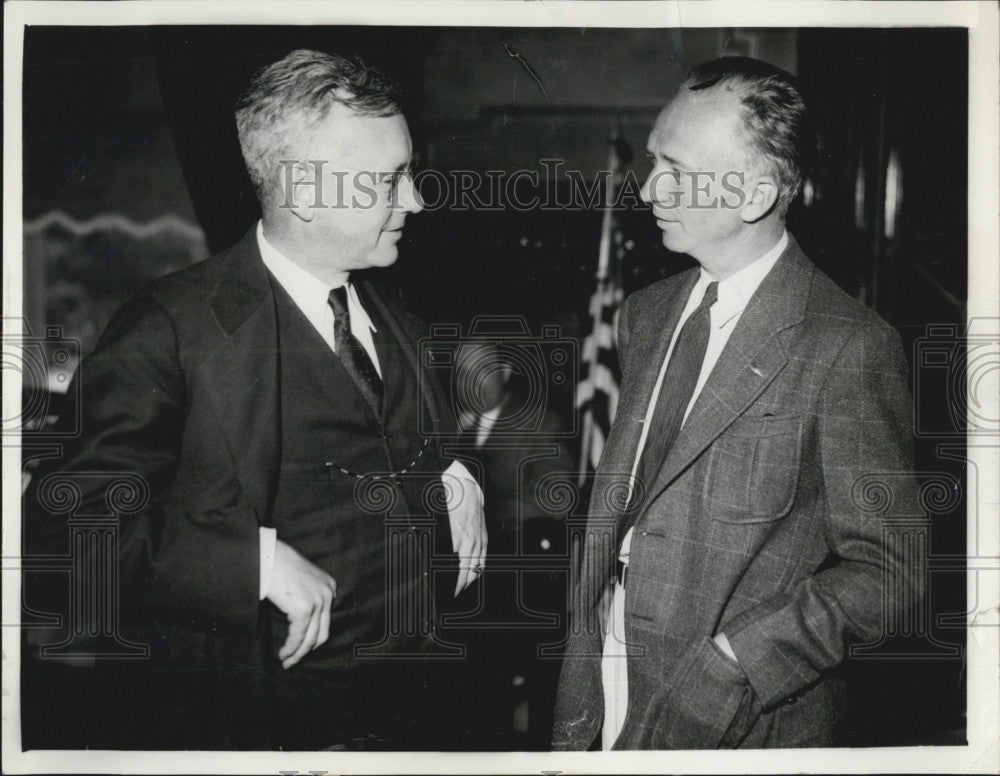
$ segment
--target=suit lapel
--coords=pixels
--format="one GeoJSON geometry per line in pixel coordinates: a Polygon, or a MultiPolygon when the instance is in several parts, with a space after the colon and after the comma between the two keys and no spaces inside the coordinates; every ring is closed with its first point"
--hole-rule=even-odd
{"type": "Polygon", "coordinates": [[[267,272],[259,253],[254,227],[225,255],[221,276],[211,295],[211,309],[225,336],[223,343],[205,359],[206,382],[231,449],[241,487],[263,521],[270,512],[271,500],[275,491],[280,449],[280,420],[277,323],[267,272]]]}
{"type": "MultiPolygon", "coordinates": [[[[672,336],[691,291],[698,279],[698,271],[693,269],[683,281],[664,290],[658,298],[650,301],[651,314],[645,316],[630,334],[624,380],[615,419],[605,447],[600,468],[601,477],[593,487],[602,491],[618,486],[623,479],[627,479],[632,469],[642,432],[645,416],[672,336]]],[[[599,498],[592,500],[592,515],[616,520],[625,507],[623,498],[609,499],[599,493],[599,498]]]]}
{"type": "Polygon", "coordinates": [[[680,474],[730,425],[745,411],[777,376],[787,363],[788,357],[778,335],[782,331],[802,321],[814,268],[805,258],[794,239],[789,236],[789,245],[748,303],[680,432],[653,486],[651,497],[655,498],[680,474]]]}
{"type": "Polygon", "coordinates": [[[449,406],[436,381],[423,371],[415,344],[422,338],[423,332],[411,321],[409,316],[374,283],[365,277],[353,281],[363,302],[377,326],[384,325],[395,340],[418,387],[418,391],[437,433],[453,433],[457,426],[449,406]]]}

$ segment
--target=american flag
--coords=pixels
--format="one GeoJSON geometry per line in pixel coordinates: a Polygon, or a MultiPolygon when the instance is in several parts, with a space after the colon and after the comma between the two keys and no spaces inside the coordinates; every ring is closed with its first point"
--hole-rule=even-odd
{"type": "Polygon", "coordinates": [[[616,278],[598,281],[597,288],[591,298],[589,311],[593,327],[591,333],[584,339],[582,351],[582,377],[577,393],[577,408],[583,412],[581,460],[580,472],[582,480],[588,472],[596,471],[605,442],[615,416],[619,394],[620,376],[615,341],[617,311],[623,299],[622,289],[616,278]]]}
{"type": "Polygon", "coordinates": [[[581,380],[576,395],[576,407],[582,414],[582,428],[579,482],[582,487],[588,475],[596,470],[616,412],[621,378],[616,349],[617,314],[624,297],[621,276],[622,260],[625,252],[623,235],[613,206],[622,168],[630,156],[629,148],[617,135],[611,138],[609,157],[610,173],[606,180],[601,240],[595,290],[590,300],[589,309],[591,332],[584,340],[582,350],[581,380]]]}

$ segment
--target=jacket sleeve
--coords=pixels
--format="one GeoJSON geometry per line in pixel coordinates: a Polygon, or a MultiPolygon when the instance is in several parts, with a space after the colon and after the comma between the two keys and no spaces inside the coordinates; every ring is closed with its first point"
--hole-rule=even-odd
{"type": "Polygon", "coordinates": [[[889,504],[893,515],[922,515],[913,465],[912,407],[903,352],[897,333],[885,325],[859,327],[846,339],[820,389],[816,416],[817,440],[815,453],[822,484],[817,509],[821,509],[825,541],[838,562],[806,578],[783,594],[760,603],[734,618],[722,627],[762,707],[766,709],[795,694],[842,661],[850,646],[877,642],[885,633],[889,617],[920,599],[924,583],[904,544],[893,540],[889,504]],[[886,509],[881,511],[872,493],[884,496],[886,509]]]}
{"type": "MultiPolygon", "coordinates": [[[[27,552],[67,556],[73,518],[81,516],[117,516],[117,534],[112,553],[117,556],[117,595],[127,623],[166,620],[202,631],[222,629],[254,632],[259,608],[259,539],[257,518],[251,507],[231,504],[199,512],[167,498],[178,466],[188,398],[172,320],[163,306],[147,294],[133,299],[115,315],[92,354],[81,362],[70,388],[71,401],[55,433],[71,427],[65,418],[79,418],[80,433],[64,440],[62,455],[36,473],[25,493],[24,519],[27,552]]],[[[97,574],[88,548],[74,553],[75,574],[97,574]]]]}

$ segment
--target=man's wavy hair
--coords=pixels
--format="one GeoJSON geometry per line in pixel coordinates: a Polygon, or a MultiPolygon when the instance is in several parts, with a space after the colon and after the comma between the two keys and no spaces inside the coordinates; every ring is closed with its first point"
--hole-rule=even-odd
{"type": "Polygon", "coordinates": [[[304,141],[310,131],[325,119],[333,103],[340,103],[359,115],[385,117],[399,114],[398,89],[395,84],[359,60],[307,49],[298,49],[257,72],[236,102],[235,116],[240,146],[252,182],[263,205],[278,192],[280,184],[279,168],[281,160],[302,159],[307,150],[304,141]]]}
{"type": "Polygon", "coordinates": [[[810,165],[815,141],[805,103],[795,78],[784,70],[762,61],[745,57],[723,57],[694,67],[686,76],[679,89],[694,91],[717,88],[735,93],[739,100],[747,161],[753,169],[770,172],[776,177],[779,187],[778,210],[783,216],[801,188],[803,175],[810,165]]]}

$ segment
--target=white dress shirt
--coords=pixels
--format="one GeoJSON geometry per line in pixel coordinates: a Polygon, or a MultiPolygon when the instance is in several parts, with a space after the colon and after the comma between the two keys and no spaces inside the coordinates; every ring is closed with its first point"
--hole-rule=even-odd
{"type": "MultiPolygon", "coordinates": [[[[787,246],[788,236],[786,231],[775,246],[763,256],[737,272],[719,281],[717,301],[710,308],[710,335],[700,373],[682,420],[682,426],[710,375],[748,302],[787,246]]],[[[609,750],[621,732],[628,702],[625,635],[624,629],[625,591],[621,584],[616,583],[605,637],[602,670],[605,715],[602,733],[602,748],[609,750]]],[[[702,268],[672,335],[643,423],[643,427],[630,475],[629,498],[634,487],[638,469],[667,367],[680,331],[690,315],[698,308],[713,278],[702,268]]],[[[618,559],[627,565],[635,529],[630,528],[622,541],[618,559]]]]}
{"type": "Polygon", "coordinates": [[[336,352],[334,333],[334,313],[328,302],[329,293],[332,289],[346,286],[351,332],[366,350],[380,377],[382,376],[379,360],[374,344],[373,333],[377,331],[369,316],[362,305],[355,288],[349,281],[349,272],[338,273],[333,284],[320,280],[274,248],[264,236],[261,222],[257,223],[257,239],[264,264],[332,350],[336,352]]]}
{"type": "MultiPolygon", "coordinates": [[[[340,273],[333,284],[319,279],[298,265],[271,245],[264,236],[262,222],[258,221],[256,233],[258,245],[265,266],[335,353],[334,316],[328,300],[330,290],[346,285],[351,332],[365,349],[380,377],[382,373],[373,338],[376,329],[360,300],[347,272],[340,273]]],[[[272,580],[277,536],[275,528],[260,527],[260,600],[264,599],[269,592],[272,580]]],[[[454,460],[445,473],[465,480],[481,496],[478,484],[463,464],[454,460]]],[[[449,513],[453,507],[449,501],[449,513]]]]}

